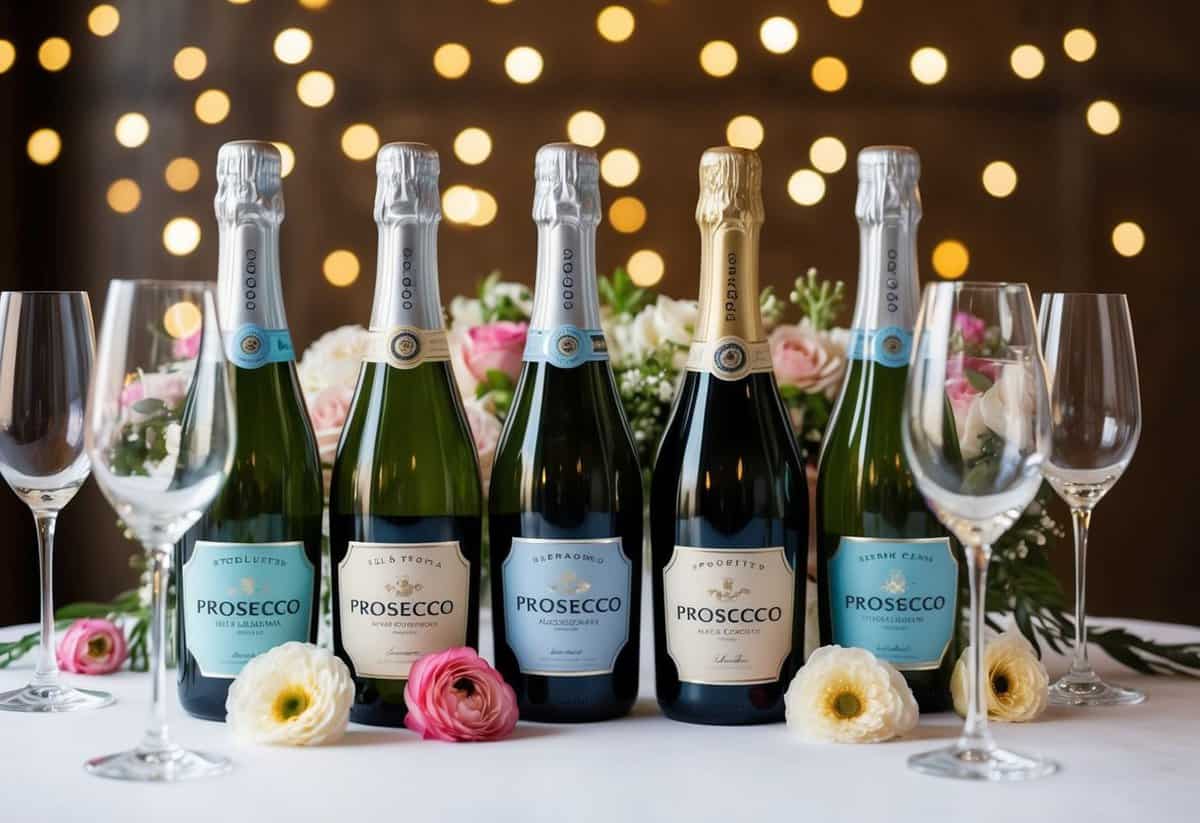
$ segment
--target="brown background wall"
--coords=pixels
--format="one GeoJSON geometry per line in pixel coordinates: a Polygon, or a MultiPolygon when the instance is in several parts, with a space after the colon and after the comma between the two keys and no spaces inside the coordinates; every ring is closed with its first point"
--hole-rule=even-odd
{"type": "MultiPolygon", "coordinates": [[[[631,147],[642,161],[642,176],[627,190],[645,202],[650,220],[635,236],[600,229],[600,270],[621,264],[637,248],[654,248],[667,260],[661,290],[678,298],[694,295],[698,253],[693,217],[696,162],[703,147],[723,142],[725,124],[734,114],[754,113],[765,125],[766,208],[762,279],[783,289],[810,265],[853,284],[857,263],[853,164],[826,178],[828,190],[820,204],[805,209],[787,198],[786,182],[818,135],[837,135],[851,151],[880,142],[913,144],[924,156],[921,262],[928,280],[931,248],[942,238],[957,237],[971,249],[970,279],[1028,281],[1035,290],[1107,290],[1129,292],[1143,371],[1144,429],[1138,456],[1096,516],[1089,583],[1091,612],[1200,623],[1200,558],[1193,533],[1196,397],[1191,356],[1198,269],[1188,246],[1195,234],[1194,182],[1200,162],[1200,65],[1192,36],[1198,17],[1186,2],[1021,2],[868,0],[857,18],[840,20],[820,0],[626,1],[638,18],[634,38],[618,46],[599,39],[593,21],[603,2],[521,0],[504,7],[473,0],[431,3],[336,0],[317,13],[289,0],[163,2],[112,0],[123,14],[118,32],[103,40],[86,32],[89,3],[42,1],[0,7],[0,36],[17,45],[17,63],[0,82],[0,246],[2,288],[86,288],[98,314],[111,276],[212,278],[216,267],[212,166],[219,143],[243,136],[287,140],[299,159],[285,186],[288,214],[283,237],[285,292],[294,338],[301,348],[328,327],[367,320],[373,283],[373,167],[344,157],[338,145],[342,129],[354,122],[371,122],[385,140],[423,139],[443,151],[443,183],[486,187],[499,201],[499,217],[485,229],[443,226],[440,249],[444,298],[467,291],[492,268],[528,283],[535,256],[529,210],[532,156],[539,144],[564,138],[567,116],[584,107],[603,114],[609,131],[600,149],[631,147]],[[758,24],[771,14],[787,14],[800,25],[800,44],[788,55],[769,55],[758,42],[758,24]],[[516,86],[502,72],[504,53],[519,43],[536,46],[545,58],[545,74],[531,86],[516,86]],[[196,253],[176,259],[162,249],[161,228],[173,216],[193,216],[205,232],[196,253]],[[720,38],[734,42],[741,58],[735,74],[719,81],[700,72],[696,57],[703,42],[720,38]],[[329,107],[309,110],[295,98],[295,78],[312,67],[333,73],[338,91],[329,107]],[[950,73],[937,87],[919,86],[907,71],[909,54],[930,43],[949,55],[950,73]],[[274,35],[291,24],[313,33],[315,52],[302,66],[284,66],[270,53],[274,35]],[[323,281],[320,261],[334,248],[351,248],[365,264],[358,282],[339,290],[323,281]],[[433,74],[431,52],[446,40],[468,44],[474,61],[466,78],[450,82],[433,74]],[[490,131],[493,155],[477,168],[453,158],[453,135],[470,124],[490,131]],[[808,77],[813,59],[828,53],[847,62],[850,82],[836,95],[817,91],[808,77]],[[1016,193],[1002,201],[985,194],[978,177],[986,162],[1012,162],[1021,177],[1016,193]],[[34,166],[24,154],[28,135],[45,124],[63,134],[63,154],[49,167],[34,166]],[[185,153],[201,162],[203,182],[188,194],[172,192],[162,180],[167,160],[185,153]],[[234,108],[223,124],[204,126],[192,115],[194,96],[207,87],[227,90],[234,108]],[[1085,105],[1098,97],[1116,100],[1124,118],[1117,134],[1100,138],[1084,126],[1085,105]],[[153,130],[144,147],[125,150],[113,140],[113,124],[127,110],[145,113],[153,130]],[[1149,239],[1142,255],[1124,260],[1110,247],[1110,229],[1126,218],[1140,222],[1149,239]],[[1044,50],[1047,70],[1033,82],[1017,79],[1007,65],[1011,48],[1027,41],[1044,50]],[[118,176],[137,179],[144,199],[133,215],[117,215],[105,205],[104,190],[118,176]],[[51,34],[68,37],[74,51],[67,70],[51,75],[36,64],[37,45],[51,34]],[[1096,58],[1080,65],[1063,56],[1061,34],[1074,26],[1090,27],[1100,42],[1096,58]],[[205,48],[210,65],[201,80],[184,83],[170,70],[174,53],[188,43],[205,48]]],[[[95,485],[89,484],[61,517],[57,600],[108,597],[131,583],[125,543],[95,485]]],[[[27,511],[6,491],[0,497],[0,624],[36,618],[33,527],[27,511]]],[[[1054,558],[1067,579],[1071,553],[1065,543],[1054,558]]]]}

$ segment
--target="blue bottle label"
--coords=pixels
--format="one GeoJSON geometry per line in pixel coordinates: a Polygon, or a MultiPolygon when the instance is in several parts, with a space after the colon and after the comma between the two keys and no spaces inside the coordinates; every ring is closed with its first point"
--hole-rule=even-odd
{"type": "Polygon", "coordinates": [[[860,329],[852,329],[848,352],[849,360],[869,360],[890,368],[895,368],[908,365],[912,346],[912,332],[897,326],[868,330],[860,329]]]}
{"type": "Polygon", "coordinates": [[[559,368],[569,369],[577,367],[587,362],[607,360],[609,356],[605,337],[601,329],[581,329],[571,325],[562,325],[552,329],[532,329],[528,331],[523,357],[525,362],[548,362],[559,368]]]}
{"type": "Polygon", "coordinates": [[[548,540],[516,537],[502,567],[506,636],[522,673],[555,676],[603,675],[612,672],[618,655],[629,640],[632,563],[623,551],[620,537],[576,540],[548,540]]]}
{"type": "Polygon", "coordinates": [[[244,324],[226,335],[226,356],[237,367],[247,369],[256,369],[269,363],[290,362],[296,358],[288,329],[268,329],[252,324],[244,324]]]}
{"type": "Polygon", "coordinates": [[[248,544],[199,540],[183,569],[183,619],[188,651],[196,658],[202,676],[227,679],[236,677],[249,660],[287,641],[308,642],[313,595],[314,568],[301,541],[248,544]]]}
{"type": "Polygon", "coordinates": [[[829,597],[833,644],[866,649],[902,670],[927,670],[939,668],[950,646],[956,624],[958,566],[947,538],[903,540],[843,537],[828,563],[829,597]]]}

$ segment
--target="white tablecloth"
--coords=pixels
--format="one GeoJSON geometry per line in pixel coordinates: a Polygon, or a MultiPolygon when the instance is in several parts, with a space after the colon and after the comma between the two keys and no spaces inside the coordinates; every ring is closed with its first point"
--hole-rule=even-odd
{"type": "MultiPolygon", "coordinates": [[[[951,741],[961,724],[953,713],[925,717],[911,738],[879,745],[815,745],[796,742],[782,725],[734,728],[696,726],[669,721],[659,714],[653,696],[652,643],[644,620],[641,699],[627,719],[588,725],[520,724],[511,740],[489,744],[425,743],[408,731],[352,725],[342,744],[315,750],[236,745],[223,724],[190,719],[172,698],[171,730],[178,743],[232,755],[236,768],[229,776],[183,784],[150,786],[106,781],[87,775],[80,766],[86,758],[133,746],[140,736],[148,699],[148,677],[128,672],[108,677],[68,676],[70,682],[114,691],[119,703],[99,711],[59,715],[0,714],[0,822],[94,821],[227,823],[314,820],[359,823],[387,821],[660,821],[866,821],[1079,822],[1162,823],[1200,819],[1200,680],[1133,676],[1099,654],[1098,669],[1148,691],[1151,699],[1141,706],[1079,710],[1051,707],[1040,722],[993,727],[1000,744],[1052,756],[1063,765],[1059,775],[1027,784],[985,785],[920,776],[905,769],[908,755],[951,741]]],[[[1199,640],[1199,628],[1123,621],[1130,628],[1165,641],[1199,640]]],[[[18,687],[28,680],[32,659],[0,672],[0,690],[18,687]]],[[[1052,676],[1064,670],[1062,659],[1047,660],[1052,676]]],[[[490,653],[490,625],[482,628],[485,655],[490,653]]],[[[0,636],[8,640],[23,629],[0,629],[0,636]]]]}

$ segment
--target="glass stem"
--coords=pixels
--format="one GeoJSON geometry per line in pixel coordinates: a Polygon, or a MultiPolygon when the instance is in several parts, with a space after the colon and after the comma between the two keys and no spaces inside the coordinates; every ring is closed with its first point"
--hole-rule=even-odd
{"type": "Polygon", "coordinates": [[[969,636],[969,675],[968,709],[963,731],[959,741],[959,749],[974,753],[988,752],[994,745],[988,726],[987,680],[985,666],[985,636],[986,616],[985,603],[987,571],[992,549],[990,545],[965,546],[967,560],[970,595],[969,636]]]}
{"type": "Polygon", "coordinates": [[[57,512],[47,511],[34,512],[38,536],[38,556],[39,560],[41,616],[40,623],[40,644],[38,661],[31,685],[42,688],[53,688],[59,686],[59,674],[54,643],[55,623],[53,599],[53,545],[57,512]]]}
{"type": "Polygon", "coordinates": [[[173,548],[172,544],[164,544],[150,550],[152,592],[149,643],[149,667],[152,680],[152,700],[146,730],[137,752],[144,754],[152,754],[166,751],[173,748],[168,739],[165,699],[166,685],[165,650],[166,636],[167,599],[173,548]]]}
{"type": "Polygon", "coordinates": [[[1088,649],[1086,625],[1086,562],[1088,534],[1092,512],[1090,508],[1072,508],[1072,519],[1074,528],[1075,550],[1075,639],[1071,669],[1071,675],[1079,678],[1094,679],[1095,675],[1088,658],[1088,649]]]}

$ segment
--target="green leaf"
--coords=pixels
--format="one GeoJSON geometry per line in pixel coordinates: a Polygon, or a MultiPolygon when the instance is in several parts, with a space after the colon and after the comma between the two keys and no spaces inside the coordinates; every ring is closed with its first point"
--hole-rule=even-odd
{"type": "Polygon", "coordinates": [[[147,397],[137,401],[133,404],[132,409],[139,414],[145,416],[151,416],[165,413],[167,410],[167,405],[161,399],[147,397]]]}
{"type": "Polygon", "coordinates": [[[974,369],[964,368],[963,373],[970,386],[977,391],[981,393],[985,392],[993,386],[993,381],[982,373],[974,369]]]}

